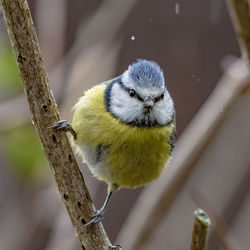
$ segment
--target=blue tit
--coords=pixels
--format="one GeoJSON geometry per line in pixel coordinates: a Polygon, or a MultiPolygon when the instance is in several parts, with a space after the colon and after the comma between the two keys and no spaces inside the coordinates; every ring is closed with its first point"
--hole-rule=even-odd
{"type": "Polygon", "coordinates": [[[73,108],[74,112],[72,126],[66,121],[59,121],[53,127],[57,130],[63,130],[70,131],[73,136],[72,143],[77,153],[80,154],[94,176],[108,184],[108,192],[104,203],[101,209],[96,211],[92,218],[86,225],[98,222],[102,219],[109,200],[112,194],[121,187],[135,188],[146,184],[158,178],[164,168],[168,163],[175,140],[175,110],[173,101],[165,86],[164,74],[158,64],[152,61],[144,60],[137,60],[121,75],[111,80],[96,85],[92,88],[86,91],[73,108]]]}

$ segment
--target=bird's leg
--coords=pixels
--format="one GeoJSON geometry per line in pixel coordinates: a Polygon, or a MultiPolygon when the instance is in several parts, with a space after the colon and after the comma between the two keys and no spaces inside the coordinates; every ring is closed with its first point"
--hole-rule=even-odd
{"type": "Polygon", "coordinates": [[[73,135],[74,139],[77,139],[77,135],[76,133],[69,122],[65,120],[61,120],[54,123],[54,124],[49,127],[50,128],[51,128],[57,131],[61,130],[66,132],[70,132],[73,135]]]}
{"type": "Polygon", "coordinates": [[[85,227],[98,222],[103,219],[105,211],[111,196],[113,193],[113,191],[108,191],[104,202],[101,208],[102,209],[97,210],[93,215],[91,220],[83,226],[85,226],[85,227]]]}

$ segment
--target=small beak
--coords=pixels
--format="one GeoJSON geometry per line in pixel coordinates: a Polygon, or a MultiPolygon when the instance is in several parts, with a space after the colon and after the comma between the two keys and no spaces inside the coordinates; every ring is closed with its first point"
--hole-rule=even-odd
{"type": "Polygon", "coordinates": [[[149,108],[153,107],[154,103],[154,100],[149,96],[145,98],[144,101],[144,106],[149,108]]]}
{"type": "Polygon", "coordinates": [[[150,97],[146,97],[144,100],[144,106],[145,108],[149,108],[149,109],[153,107],[154,103],[154,100],[150,97]]]}

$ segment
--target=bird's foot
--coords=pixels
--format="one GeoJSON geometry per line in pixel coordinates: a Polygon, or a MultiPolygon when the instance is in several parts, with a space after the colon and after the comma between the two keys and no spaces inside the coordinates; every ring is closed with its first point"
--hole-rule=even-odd
{"type": "Polygon", "coordinates": [[[54,129],[55,131],[59,131],[59,130],[67,132],[70,132],[73,136],[75,140],[77,137],[76,133],[69,122],[65,120],[61,120],[54,123],[54,124],[49,127],[50,128],[54,129]]]}
{"type": "Polygon", "coordinates": [[[105,210],[103,209],[99,209],[101,210],[97,210],[91,217],[91,220],[87,223],[84,225],[84,227],[94,224],[98,223],[100,221],[104,218],[104,214],[105,210]]]}
{"type": "Polygon", "coordinates": [[[111,249],[114,250],[122,250],[122,248],[119,243],[116,244],[111,246],[111,249]]]}

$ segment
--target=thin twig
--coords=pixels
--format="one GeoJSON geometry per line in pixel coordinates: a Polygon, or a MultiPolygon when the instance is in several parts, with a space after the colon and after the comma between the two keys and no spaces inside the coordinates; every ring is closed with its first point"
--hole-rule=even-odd
{"type": "Polygon", "coordinates": [[[243,58],[248,58],[248,62],[250,62],[250,5],[249,0],[226,0],[227,4],[232,21],[241,50],[241,51],[243,58]]]}
{"type": "Polygon", "coordinates": [[[48,80],[41,55],[37,37],[32,20],[28,5],[26,0],[0,0],[4,17],[9,35],[15,54],[18,66],[32,115],[32,119],[41,139],[44,151],[47,157],[56,180],[60,193],[63,198],[76,234],[82,245],[83,249],[107,249],[112,246],[100,222],[92,227],[84,228],[83,226],[93,213],[93,206],[82,176],[77,164],[69,142],[65,133],[56,133],[52,130],[48,130],[48,127],[60,119],[56,103],[48,86],[48,80]]]}
{"type": "Polygon", "coordinates": [[[199,208],[194,211],[194,223],[192,237],[191,250],[205,250],[206,248],[207,236],[208,232],[208,228],[211,223],[209,218],[208,215],[201,209],[199,208]]]}
{"type": "Polygon", "coordinates": [[[233,249],[241,250],[240,246],[236,240],[230,229],[226,223],[222,215],[222,213],[218,213],[218,212],[209,200],[205,194],[200,188],[192,188],[190,191],[190,196],[193,201],[199,206],[206,208],[206,210],[209,214],[212,221],[213,221],[211,229],[211,233],[215,232],[218,238],[223,249],[230,250],[235,250],[233,249]]]}

